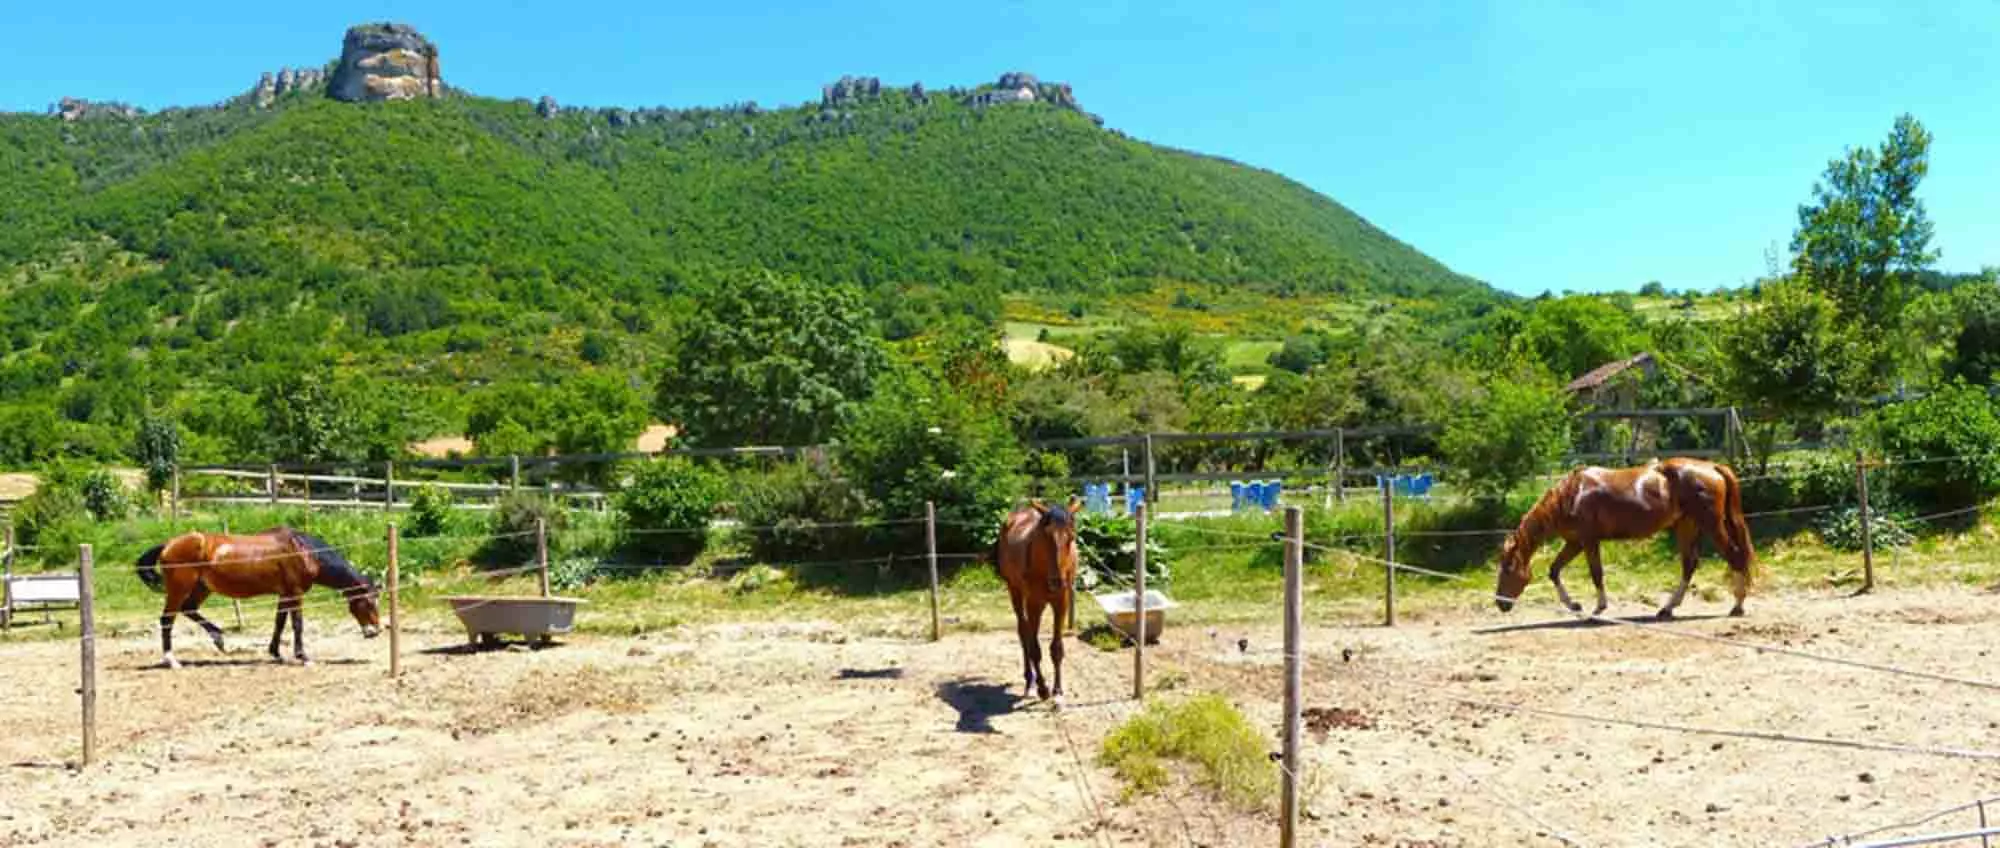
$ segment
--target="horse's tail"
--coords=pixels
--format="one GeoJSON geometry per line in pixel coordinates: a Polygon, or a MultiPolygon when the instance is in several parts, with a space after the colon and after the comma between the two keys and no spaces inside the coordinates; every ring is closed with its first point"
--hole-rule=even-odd
{"type": "Polygon", "coordinates": [[[142,583],[154,591],[161,593],[164,589],[164,581],[158,565],[167,544],[163,543],[153,546],[142,553],[136,564],[137,574],[142,583]]]}
{"type": "Polygon", "coordinates": [[[1751,534],[1742,505],[1741,484],[1733,470],[1727,465],[1717,464],[1716,469],[1723,479],[1725,485],[1723,513],[1720,517],[1723,532],[1731,549],[1728,555],[1732,566],[1740,569],[1745,584],[1743,588],[1747,592],[1759,569],[1751,534]]]}

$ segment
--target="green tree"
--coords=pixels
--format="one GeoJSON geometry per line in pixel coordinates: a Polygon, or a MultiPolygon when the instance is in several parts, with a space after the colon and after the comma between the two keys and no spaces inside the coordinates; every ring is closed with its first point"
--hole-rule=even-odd
{"type": "Polygon", "coordinates": [[[357,405],[349,392],[343,390],[329,371],[309,370],[286,375],[268,384],[259,393],[259,403],[267,412],[269,455],[289,461],[316,462],[357,459],[362,452],[358,447],[360,436],[357,405]]]}
{"type": "Polygon", "coordinates": [[[1876,331],[1894,329],[1899,319],[1908,277],[1931,266],[1939,254],[1929,246],[1934,228],[1916,191],[1927,173],[1931,134],[1913,117],[1906,114],[1898,117],[1889,135],[1878,148],[1852,149],[1829,163],[1809,202],[1798,207],[1799,225],[1792,240],[1795,273],[1832,298],[1846,317],[1876,331]]]}
{"type": "Polygon", "coordinates": [[[642,462],[634,469],[631,480],[614,498],[627,548],[636,552],[665,557],[677,562],[684,562],[700,552],[706,545],[710,520],[722,491],[721,481],[712,472],[683,458],[671,458],[642,462]]]}
{"type": "Polygon", "coordinates": [[[973,403],[950,387],[927,379],[913,369],[900,369],[884,377],[875,394],[840,431],[841,465],[886,521],[923,516],[926,500],[937,504],[940,544],[950,550],[979,550],[996,539],[999,519],[1023,486],[1024,451],[995,411],[973,403]]]}
{"type": "Polygon", "coordinates": [[[1990,283],[1979,283],[1964,287],[1949,296],[1955,303],[1961,320],[1950,343],[1950,357],[1946,364],[1946,374],[1977,385],[1992,385],[2000,375],[2000,287],[1990,283]]]}
{"type": "Polygon", "coordinates": [[[1637,317],[1631,312],[1601,298],[1581,294],[1539,303],[1527,317],[1515,341],[1516,349],[1531,356],[1562,379],[1572,379],[1606,363],[1635,355],[1645,348],[1646,338],[1637,317]]]}
{"type": "Polygon", "coordinates": [[[1890,405],[1875,412],[1867,422],[1867,431],[1880,453],[1904,460],[1942,460],[1950,457],[1951,461],[1907,462],[1890,468],[1887,476],[1897,494],[1940,505],[1972,503],[2000,492],[2000,454],[1993,449],[2000,441],[2000,415],[1996,415],[1993,401],[1983,388],[1956,381],[1917,400],[1890,405]]]}
{"type": "Polygon", "coordinates": [[[669,421],[678,424],[691,442],[708,445],[763,444],[815,444],[823,441],[868,394],[885,361],[859,290],[843,285],[812,285],[791,277],[757,274],[727,278],[706,295],[680,340],[678,355],[657,382],[656,410],[669,421]]]}
{"type": "Polygon", "coordinates": [[[180,427],[173,419],[156,414],[149,414],[141,420],[132,453],[144,470],[148,489],[157,493],[168,486],[179,464],[179,458],[183,443],[180,427]]]}
{"type": "Polygon", "coordinates": [[[1464,407],[1448,421],[1439,444],[1443,457],[1462,481],[1481,494],[1502,495],[1556,464],[1569,447],[1571,421],[1564,394],[1552,379],[1519,367],[1512,373],[1497,374],[1487,381],[1484,396],[1464,407]]]}
{"type": "Polygon", "coordinates": [[[1774,410],[1795,423],[1815,430],[1814,422],[1840,411],[1843,405],[1870,392],[1874,386],[1867,365],[1870,340],[1850,323],[1844,322],[1835,300],[1797,279],[1784,279],[1764,285],[1754,307],[1727,323],[1720,340],[1725,382],[1733,396],[1759,407],[1774,410]]]}

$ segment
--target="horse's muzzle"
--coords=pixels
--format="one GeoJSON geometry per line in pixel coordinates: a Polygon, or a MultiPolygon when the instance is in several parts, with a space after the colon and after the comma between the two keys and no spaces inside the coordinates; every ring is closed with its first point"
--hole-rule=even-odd
{"type": "Polygon", "coordinates": [[[381,627],[364,627],[363,632],[364,638],[373,639],[380,635],[381,631],[381,627]]]}
{"type": "Polygon", "coordinates": [[[1515,604],[1515,601],[1503,598],[1496,598],[1496,605],[1500,612],[1505,613],[1510,613],[1515,604]]]}

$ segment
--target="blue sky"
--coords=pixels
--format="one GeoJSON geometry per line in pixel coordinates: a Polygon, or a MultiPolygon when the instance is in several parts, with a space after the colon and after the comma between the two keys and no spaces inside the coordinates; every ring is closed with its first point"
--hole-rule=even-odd
{"type": "Polygon", "coordinates": [[[1325,193],[1451,267],[1521,293],[1631,289],[1656,278],[1674,289],[1738,284],[1763,272],[1767,249],[1783,250],[1816,175],[1844,147],[1878,142],[1899,112],[1913,112],[1937,137],[1925,190],[1946,271],[2000,264],[2000,2],[1989,0],[1891,3],[1382,3],[980,2],[953,7],[921,2],[731,3],[219,2],[192,4],[99,0],[82,7],[36,2],[7,9],[8,50],[0,55],[0,108],[40,110],[64,95],[129,101],[148,108],[213,102],[251,87],[260,71],[332,59],[346,25],[380,19],[409,21],[437,40],[447,81],[488,96],[553,96],[567,105],[686,106],[753,100],[770,107],[817,99],[820,84],[846,73],[880,76],[887,84],[972,85],[1014,68],[1073,83],[1082,105],[1136,138],[1228,157],[1283,173],[1325,193]]]}

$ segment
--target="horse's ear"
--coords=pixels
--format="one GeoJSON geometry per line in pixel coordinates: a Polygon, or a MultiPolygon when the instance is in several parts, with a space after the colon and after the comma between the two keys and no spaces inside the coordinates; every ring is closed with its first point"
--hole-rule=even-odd
{"type": "Polygon", "coordinates": [[[1029,507],[1038,514],[1047,514],[1049,507],[1038,498],[1031,498],[1029,502],[1029,507]]]}
{"type": "Polygon", "coordinates": [[[1083,503],[1072,493],[1068,499],[1066,511],[1073,515],[1079,514],[1083,503]]]}

